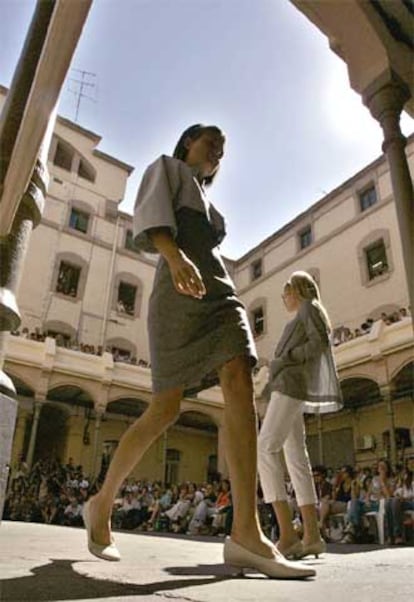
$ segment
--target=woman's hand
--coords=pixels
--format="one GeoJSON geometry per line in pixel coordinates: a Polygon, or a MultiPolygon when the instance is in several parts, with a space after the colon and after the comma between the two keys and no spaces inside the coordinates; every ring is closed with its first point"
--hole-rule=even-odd
{"type": "Polygon", "coordinates": [[[175,288],[179,293],[201,299],[206,293],[206,289],[199,271],[195,265],[178,246],[167,228],[155,228],[148,231],[154,245],[168,263],[171,275],[175,288]]]}
{"type": "Polygon", "coordinates": [[[192,296],[200,300],[206,293],[206,289],[199,271],[195,264],[188,258],[182,250],[178,250],[178,253],[172,257],[167,259],[174,285],[177,291],[182,294],[192,296]]]}

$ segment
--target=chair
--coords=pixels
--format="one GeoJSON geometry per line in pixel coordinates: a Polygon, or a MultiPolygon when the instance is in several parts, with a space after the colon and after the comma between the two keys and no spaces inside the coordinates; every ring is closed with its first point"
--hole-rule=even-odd
{"type": "Polygon", "coordinates": [[[381,498],[379,502],[379,507],[378,511],[374,511],[366,512],[365,515],[367,517],[374,517],[376,522],[379,543],[384,546],[385,540],[385,498],[381,498]]]}

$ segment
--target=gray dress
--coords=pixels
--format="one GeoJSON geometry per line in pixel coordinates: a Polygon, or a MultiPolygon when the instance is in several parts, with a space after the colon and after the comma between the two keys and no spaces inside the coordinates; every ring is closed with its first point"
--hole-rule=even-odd
{"type": "Polygon", "coordinates": [[[147,168],[139,189],[134,211],[134,235],[138,247],[147,252],[156,252],[147,231],[158,226],[169,228],[178,245],[198,268],[204,281],[207,293],[201,300],[178,293],[174,286],[168,265],[162,255],[158,262],[149,305],[148,326],[153,386],[153,392],[159,392],[183,385],[187,395],[192,394],[218,383],[217,369],[231,359],[240,355],[248,356],[253,368],[257,360],[255,346],[244,306],[238,298],[232,280],[227,271],[218,248],[225,235],[224,219],[208,200],[192,169],[181,160],[163,155],[147,168]]]}

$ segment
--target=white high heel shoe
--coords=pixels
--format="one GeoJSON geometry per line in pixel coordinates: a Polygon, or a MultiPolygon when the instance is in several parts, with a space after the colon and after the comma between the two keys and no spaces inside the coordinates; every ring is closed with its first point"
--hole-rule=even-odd
{"type": "Polygon", "coordinates": [[[316,570],[295,562],[291,562],[283,557],[279,558],[267,558],[251,552],[231,540],[231,538],[227,538],[224,547],[224,562],[229,565],[242,569],[254,569],[266,575],[271,578],[280,579],[302,579],[314,576],[316,575],[316,570]]]}
{"type": "Polygon", "coordinates": [[[309,555],[314,555],[316,559],[322,554],[326,553],[326,548],[327,550],[326,544],[324,540],[320,539],[319,541],[316,541],[309,544],[304,544],[302,541],[303,547],[303,551],[300,557],[302,558],[309,555]]]}
{"type": "Polygon", "coordinates": [[[99,558],[109,561],[119,561],[121,558],[120,554],[113,541],[108,545],[102,545],[95,543],[92,539],[91,531],[90,510],[90,500],[84,504],[83,509],[83,519],[85,527],[87,531],[88,541],[88,546],[89,552],[99,558]]]}
{"type": "Polygon", "coordinates": [[[299,540],[284,550],[279,549],[279,544],[280,543],[276,544],[276,548],[285,558],[290,559],[299,559],[304,556],[303,549],[304,546],[302,541],[299,540]]]}

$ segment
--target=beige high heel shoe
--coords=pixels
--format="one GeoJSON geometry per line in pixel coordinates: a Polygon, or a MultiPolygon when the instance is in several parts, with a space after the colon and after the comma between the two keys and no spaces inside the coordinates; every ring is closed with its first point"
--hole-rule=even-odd
{"type": "Polygon", "coordinates": [[[224,549],[224,562],[229,565],[239,568],[242,572],[249,569],[254,569],[266,575],[271,578],[280,579],[302,579],[315,576],[317,572],[313,569],[300,564],[291,562],[283,557],[279,557],[267,558],[251,552],[245,548],[236,543],[230,538],[226,538],[224,549]]]}
{"type": "Polygon", "coordinates": [[[90,510],[90,500],[84,504],[83,509],[83,519],[85,527],[87,532],[88,540],[88,546],[89,552],[99,558],[109,561],[119,561],[121,558],[121,556],[113,541],[108,545],[102,545],[95,543],[92,539],[91,531],[90,510]]]}
{"type": "Polygon", "coordinates": [[[276,547],[283,556],[288,559],[299,559],[304,556],[303,543],[300,539],[293,544],[284,550],[280,550],[279,544],[276,544],[276,547]]]}
{"type": "Polygon", "coordinates": [[[306,556],[313,555],[317,558],[322,554],[326,552],[326,544],[324,540],[320,539],[319,541],[313,542],[309,544],[304,544],[302,541],[302,546],[303,550],[301,558],[306,556]]]}

